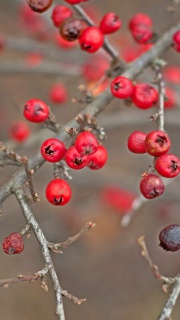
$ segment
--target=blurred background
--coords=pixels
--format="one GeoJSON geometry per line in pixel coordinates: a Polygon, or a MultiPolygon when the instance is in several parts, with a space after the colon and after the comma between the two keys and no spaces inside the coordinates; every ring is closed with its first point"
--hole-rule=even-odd
{"type": "MultiPolygon", "coordinates": [[[[73,178],[70,182],[73,194],[71,202],[64,207],[59,208],[48,204],[45,195],[46,184],[53,178],[53,169],[51,163],[46,163],[33,177],[35,189],[39,193],[40,203],[32,205],[32,210],[48,240],[52,242],[61,242],[80,231],[86,222],[93,221],[97,226],[65,250],[63,254],[51,254],[62,286],[62,288],[80,298],[86,298],[87,302],[78,307],[64,298],[65,313],[68,320],[119,320],[123,319],[134,320],[156,320],[168,296],[162,292],[161,286],[154,278],[148,265],[141,256],[137,241],[139,236],[144,235],[153,263],[158,264],[161,274],[172,277],[179,273],[179,253],[166,253],[159,246],[158,234],[162,228],[172,223],[179,224],[179,177],[175,178],[167,187],[163,195],[158,199],[145,202],[135,215],[129,226],[123,229],[120,221],[130,208],[133,198],[138,196],[141,174],[147,170],[152,161],[149,155],[134,155],[127,150],[127,138],[135,129],[147,132],[157,129],[157,124],[150,122],[149,117],[157,111],[155,107],[145,111],[126,105],[115,98],[97,118],[98,123],[104,127],[108,138],[102,144],[107,148],[109,156],[106,166],[97,172],[86,169],[77,172],[71,171],[73,178]]],[[[26,1],[10,1],[0,0],[0,7],[0,126],[0,139],[17,150],[19,154],[31,157],[37,153],[44,139],[54,135],[51,131],[42,129],[37,125],[27,123],[22,114],[24,103],[34,97],[44,100],[50,105],[58,120],[63,125],[81,111],[85,104],[77,101],[83,98],[82,92],[77,88],[83,83],[90,89],[94,88],[94,79],[84,70],[88,63],[92,69],[97,59],[104,61],[105,69],[109,67],[109,59],[103,51],[92,56],[81,52],[77,46],[65,50],[51,21],[52,8],[46,14],[32,18],[27,11],[26,1]],[[32,134],[23,143],[14,141],[11,129],[14,121],[25,121],[32,134]],[[50,93],[56,83],[64,84],[66,95],[63,101],[57,103],[50,93]],[[77,102],[73,103],[72,98],[76,98],[77,102]]],[[[179,20],[179,5],[174,13],[170,13],[165,9],[173,3],[169,0],[146,0],[106,1],[88,1],[82,5],[97,23],[106,12],[111,11],[120,16],[123,26],[115,35],[107,37],[127,61],[132,61],[146,49],[135,44],[127,28],[129,19],[138,12],[146,13],[152,18],[155,31],[160,35],[179,20]]],[[[25,283],[12,286],[7,289],[0,288],[1,320],[25,320],[40,319],[45,320],[54,319],[55,301],[50,281],[48,281],[49,292],[45,293],[40,287],[38,282],[31,284],[25,283]]],[[[178,90],[180,81],[179,73],[179,55],[170,50],[164,57],[168,63],[166,70],[166,84],[172,91],[170,106],[165,109],[165,128],[171,138],[172,144],[171,152],[180,157],[179,142],[180,131],[179,118],[178,90]],[[167,68],[176,66],[174,73],[167,68]]],[[[44,267],[39,246],[33,234],[25,242],[25,251],[20,255],[8,256],[0,249],[0,279],[15,277],[19,274],[30,275],[44,267]]],[[[12,196],[4,202],[0,233],[0,243],[10,233],[20,231],[25,225],[25,220],[15,198],[12,196]]],[[[1,168],[1,186],[7,181],[17,169],[9,166],[1,168]]],[[[154,76],[149,67],[137,80],[151,83],[154,76]]],[[[173,313],[173,319],[179,319],[180,304],[178,301],[173,313]]],[[[108,82],[98,87],[98,92],[110,83],[108,82]]]]}

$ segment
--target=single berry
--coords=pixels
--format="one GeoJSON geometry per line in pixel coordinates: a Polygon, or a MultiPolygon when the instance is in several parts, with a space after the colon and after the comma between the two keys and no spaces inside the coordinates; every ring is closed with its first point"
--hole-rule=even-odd
{"type": "Polygon", "coordinates": [[[129,24],[129,28],[131,32],[133,37],[134,37],[135,41],[141,44],[145,44],[149,42],[152,39],[153,35],[152,26],[152,22],[149,16],[139,13],[140,14],[136,14],[130,21],[129,24]]]}
{"type": "Polygon", "coordinates": [[[118,16],[114,13],[112,12],[108,12],[110,13],[105,14],[102,19],[100,23],[100,28],[104,35],[105,34],[110,34],[116,31],[121,28],[122,23],[118,16]]]}
{"type": "Polygon", "coordinates": [[[162,176],[168,178],[172,178],[178,175],[180,171],[180,163],[179,158],[172,154],[165,154],[158,157],[156,158],[155,163],[155,168],[158,173],[162,176]]]}
{"type": "Polygon", "coordinates": [[[3,244],[3,249],[6,254],[17,254],[21,253],[24,249],[24,243],[22,237],[19,233],[11,233],[9,236],[4,239],[3,244]]]}
{"type": "Polygon", "coordinates": [[[84,132],[79,133],[75,141],[75,146],[79,153],[82,154],[87,154],[89,155],[95,153],[97,149],[99,144],[97,139],[95,135],[92,133],[88,131],[84,131],[84,132]]]}
{"type": "Polygon", "coordinates": [[[49,109],[47,105],[41,100],[37,99],[32,99],[28,101],[27,101],[24,107],[24,117],[28,120],[32,122],[39,123],[39,122],[43,122],[48,118],[49,114],[49,109]]]}
{"type": "Polygon", "coordinates": [[[177,224],[172,224],[162,229],[159,235],[160,244],[159,244],[164,250],[174,252],[179,250],[180,248],[180,226],[176,225],[177,224]]]}
{"type": "Polygon", "coordinates": [[[67,41],[72,42],[78,39],[82,33],[84,28],[84,24],[83,24],[82,20],[78,19],[70,19],[72,18],[64,20],[62,23],[61,23],[59,31],[62,38],[67,41]]]}
{"type": "Polygon", "coordinates": [[[145,144],[146,133],[139,131],[134,131],[128,138],[127,145],[129,150],[134,153],[139,154],[141,154],[146,153],[145,144]]]}
{"type": "Polygon", "coordinates": [[[44,159],[49,162],[57,162],[61,161],[64,157],[66,152],[66,148],[65,144],[61,141],[55,138],[50,138],[52,139],[48,139],[45,141],[44,142],[41,147],[41,153],[44,159]]]}
{"type": "Polygon", "coordinates": [[[134,88],[132,96],[132,101],[135,105],[137,107],[141,109],[147,109],[151,107],[157,103],[158,99],[158,93],[156,89],[150,85],[148,84],[141,83],[135,85],[134,88]]]}
{"type": "Polygon", "coordinates": [[[147,135],[145,139],[145,148],[147,153],[153,156],[157,157],[167,153],[169,151],[171,144],[170,140],[166,132],[160,131],[156,130],[158,131],[153,131],[148,134],[147,135]]]}
{"type": "Polygon", "coordinates": [[[56,104],[58,104],[65,103],[67,100],[68,96],[66,88],[63,84],[59,83],[58,83],[54,85],[53,85],[50,90],[49,97],[52,102],[56,104]]]}
{"type": "Polygon", "coordinates": [[[102,32],[99,28],[92,26],[90,27],[86,27],[88,28],[84,29],[80,37],[79,38],[79,42],[82,50],[89,52],[89,53],[93,53],[99,50],[102,46],[104,41],[104,37],[102,32]]]}
{"type": "Polygon", "coordinates": [[[70,201],[71,197],[71,189],[69,185],[65,180],[59,178],[53,179],[55,180],[50,181],[46,188],[46,197],[49,202],[54,205],[58,206],[62,206],[66,204],[70,201]]]}
{"type": "Polygon", "coordinates": [[[175,84],[180,84],[180,67],[176,66],[177,65],[173,65],[171,66],[167,66],[164,71],[164,76],[166,80],[175,84]]]}
{"type": "Polygon", "coordinates": [[[173,47],[175,51],[180,52],[180,30],[176,32],[173,36],[173,47]]]}
{"type": "Polygon", "coordinates": [[[65,155],[65,160],[68,166],[73,169],[78,170],[83,168],[87,165],[89,156],[85,154],[80,154],[75,147],[76,146],[71,146],[67,151],[65,155]]]}
{"type": "Polygon", "coordinates": [[[83,2],[82,1],[82,0],[64,0],[68,3],[73,5],[76,4],[83,2]]]}
{"type": "Polygon", "coordinates": [[[140,190],[143,196],[148,199],[152,199],[160,196],[164,191],[164,184],[163,182],[158,176],[153,174],[146,175],[148,176],[143,177],[140,183],[140,190]]]}
{"type": "Polygon", "coordinates": [[[88,167],[93,170],[97,170],[103,167],[107,161],[108,155],[107,151],[105,147],[101,145],[99,145],[96,152],[91,155],[89,155],[88,163],[88,167]]]}
{"type": "Polygon", "coordinates": [[[53,23],[55,27],[59,28],[61,24],[64,20],[70,18],[68,17],[72,16],[72,12],[68,7],[61,5],[56,5],[53,10],[52,12],[52,16],[51,16],[53,23]]]}
{"type": "Polygon", "coordinates": [[[111,91],[113,95],[117,98],[122,99],[126,99],[131,97],[133,93],[134,87],[131,81],[127,78],[122,76],[119,76],[115,78],[111,84],[111,91]]]}
{"type": "Polygon", "coordinates": [[[51,5],[53,0],[27,0],[27,2],[29,6],[31,9],[32,10],[36,12],[41,13],[47,10],[48,10],[51,5]]]}
{"type": "Polygon", "coordinates": [[[10,137],[11,138],[16,141],[21,142],[25,141],[29,136],[30,135],[30,131],[29,127],[26,122],[21,121],[17,121],[13,123],[12,123],[9,128],[8,133],[10,137]]]}

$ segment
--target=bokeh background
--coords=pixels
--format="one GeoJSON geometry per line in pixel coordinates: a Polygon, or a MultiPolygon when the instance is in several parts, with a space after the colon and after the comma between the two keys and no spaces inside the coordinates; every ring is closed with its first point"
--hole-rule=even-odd
{"type": "MultiPolygon", "coordinates": [[[[101,170],[94,172],[84,168],[81,172],[71,172],[73,179],[70,183],[73,191],[72,201],[66,207],[56,208],[47,203],[44,193],[47,183],[52,179],[53,169],[51,163],[47,163],[34,175],[34,186],[41,200],[38,204],[31,205],[33,212],[47,238],[52,242],[61,242],[77,232],[90,220],[98,225],[87,234],[70,246],[61,254],[52,256],[62,287],[79,298],[87,298],[87,302],[78,307],[64,298],[66,320],[123,320],[156,320],[168,296],[161,291],[161,286],[154,278],[146,262],[141,256],[137,241],[139,236],[144,235],[152,259],[159,267],[162,274],[168,276],[175,276],[179,269],[179,253],[166,253],[159,247],[158,234],[163,227],[169,224],[180,222],[179,211],[179,178],[175,178],[160,198],[144,203],[127,228],[122,228],[120,223],[123,212],[121,207],[115,208],[102,197],[102,191],[110,186],[127,190],[138,195],[141,174],[148,169],[151,160],[150,156],[130,154],[126,145],[127,137],[135,130],[150,131],[157,128],[157,124],[150,122],[148,117],[156,112],[155,108],[143,112],[135,107],[128,107],[115,99],[97,119],[105,129],[108,137],[104,142],[109,154],[107,165],[101,170]]],[[[0,30],[10,47],[0,51],[0,69],[0,139],[12,145],[8,135],[8,129],[14,120],[23,120],[22,112],[24,103],[31,98],[36,97],[47,102],[61,124],[64,124],[75,116],[85,105],[78,103],[72,103],[72,98],[81,96],[78,86],[86,83],[80,73],[67,76],[62,74],[60,66],[58,72],[42,73],[14,72],[13,66],[20,64],[27,67],[28,52],[11,48],[12,41],[36,41],[41,46],[49,46],[49,52],[54,50],[60,54],[54,59],[47,54],[42,63],[60,63],[70,69],[73,65],[80,69],[82,64],[89,59],[89,55],[81,52],[76,48],[68,52],[54,45],[53,28],[47,27],[46,34],[40,37],[38,32],[30,33],[23,24],[20,9],[24,2],[0,0],[0,30]],[[68,102],[62,105],[54,105],[49,98],[49,89],[58,81],[64,83],[68,92],[68,102]]],[[[97,17],[109,11],[115,11],[123,21],[123,28],[114,36],[108,38],[123,54],[123,49],[133,47],[129,51],[133,52],[136,46],[131,38],[127,27],[129,19],[137,12],[144,12],[152,17],[155,31],[160,35],[178,20],[180,7],[173,13],[168,13],[165,8],[173,2],[169,0],[132,0],[121,1],[115,0],[109,1],[99,0],[83,4],[84,8],[92,6],[97,17]]],[[[36,319],[47,320],[54,319],[55,301],[50,281],[48,281],[49,293],[44,293],[37,282],[32,284],[25,283],[12,286],[7,289],[0,288],[0,320],[29,320],[36,319]]],[[[7,256],[0,248],[0,279],[15,277],[19,274],[29,275],[43,268],[40,248],[33,234],[25,243],[25,250],[21,255],[7,256]]],[[[10,232],[19,231],[25,226],[25,220],[15,198],[12,196],[4,202],[0,231],[0,243],[10,232]]],[[[174,108],[166,110],[165,127],[172,141],[171,151],[180,157],[179,144],[180,128],[179,124],[180,114],[177,98],[174,108]]],[[[22,144],[13,144],[18,153],[30,157],[36,154],[45,137],[53,135],[49,130],[39,130],[37,125],[30,125],[32,136],[36,135],[36,141],[32,137],[22,144]]],[[[6,167],[1,169],[0,179],[1,185],[7,181],[17,169],[6,167]]],[[[169,65],[179,65],[179,55],[171,51],[164,56],[169,65]]],[[[153,73],[149,68],[137,79],[149,82],[153,79],[153,73]]],[[[173,313],[173,319],[179,319],[180,305],[179,300],[173,313]]],[[[45,16],[50,23],[51,8],[45,16]]],[[[178,97],[178,85],[170,84],[176,88],[176,97],[178,97]]]]}

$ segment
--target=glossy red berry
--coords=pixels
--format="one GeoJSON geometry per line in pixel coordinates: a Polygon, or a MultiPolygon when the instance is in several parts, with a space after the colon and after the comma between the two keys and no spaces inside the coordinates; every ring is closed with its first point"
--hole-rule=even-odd
{"type": "Polygon", "coordinates": [[[68,17],[72,16],[72,12],[68,7],[61,5],[56,5],[53,10],[52,12],[52,16],[51,16],[54,26],[58,28],[64,20],[70,18],[68,17]]]}
{"type": "Polygon", "coordinates": [[[160,244],[159,244],[164,250],[174,252],[179,250],[180,248],[180,226],[176,225],[177,224],[172,224],[162,229],[159,235],[160,244]]]}
{"type": "Polygon", "coordinates": [[[100,28],[104,35],[105,34],[110,34],[116,31],[121,28],[122,23],[121,22],[120,18],[114,13],[112,12],[108,12],[110,13],[105,14],[102,19],[100,23],[100,28]]]}
{"type": "Polygon", "coordinates": [[[153,156],[157,157],[167,153],[169,151],[171,144],[169,137],[165,132],[157,130],[158,131],[153,131],[148,134],[147,135],[145,139],[145,148],[147,153],[153,156]]]}
{"type": "Polygon", "coordinates": [[[4,239],[3,244],[3,249],[6,254],[17,254],[21,253],[24,249],[24,243],[22,237],[19,233],[11,233],[9,236],[4,239]]]}
{"type": "Polygon", "coordinates": [[[49,162],[57,162],[61,161],[64,157],[66,152],[66,147],[64,143],[60,140],[55,138],[50,138],[52,139],[48,139],[45,141],[44,142],[41,147],[41,153],[44,159],[49,162]]]}
{"type": "Polygon", "coordinates": [[[82,33],[84,28],[84,24],[82,20],[78,19],[70,19],[72,18],[64,20],[62,23],[61,23],[59,31],[62,38],[67,41],[72,42],[78,39],[82,33]]]}
{"type": "Polygon", "coordinates": [[[73,5],[76,4],[83,2],[82,1],[82,0],[64,0],[68,3],[73,5]]]}
{"type": "Polygon", "coordinates": [[[141,154],[146,153],[145,144],[146,133],[139,131],[135,131],[128,137],[128,141],[127,143],[128,149],[132,152],[137,154],[141,154]]]}
{"type": "Polygon", "coordinates": [[[12,123],[9,128],[8,133],[10,137],[10,138],[16,141],[21,142],[25,141],[29,136],[30,134],[30,129],[26,122],[21,121],[17,121],[13,123],[12,123]]]}
{"type": "Polygon", "coordinates": [[[148,199],[152,199],[157,197],[161,195],[164,191],[164,184],[162,180],[156,175],[152,174],[146,175],[148,176],[143,177],[140,183],[140,190],[143,196],[148,199]]]}
{"type": "Polygon", "coordinates": [[[137,42],[141,44],[145,44],[149,42],[151,39],[153,35],[152,26],[152,22],[149,16],[139,13],[140,14],[136,14],[130,21],[129,24],[129,28],[132,34],[132,35],[136,41],[137,42]]]}
{"type": "Polygon", "coordinates": [[[37,99],[31,99],[25,103],[24,110],[24,117],[28,120],[32,122],[39,123],[39,122],[43,122],[48,118],[49,114],[49,109],[47,105],[41,100],[37,99]]]}
{"type": "Polygon", "coordinates": [[[83,168],[87,165],[89,156],[85,154],[80,154],[77,150],[75,146],[71,146],[67,151],[65,156],[65,160],[68,166],[73,169],[78,170],[83,168]]]}
{"type": "Polygon", "coordinates": [[[132,101],[135,105],[137,107],[141,109],[147,109],[151,107],[157,103],[158,99],[158,93],[156,89],[150,85],[149,84],[139,83],[134,86],[134,88],[132,96],[132,101]]]}
{"type": "Polygon", "coordinates": [[[48,10],[51,5],[53,0],[27,0],[27,2],[29,6],[32,10],[36,12],[41,13],[47,10],[48,10]]]}
{"type": "Polygon", "coordinates": [[[99,50],[102,46],[104,41],[104,37],[102,32],[99,28],[92,26],[90,27],[86,27],[88,28],[84,29],[80,37],[79,36],[79,41],[81,49],[90,53],[93,53],[99,50]]]}
{"type": "Polygon", "coordinates": [[[117,98],[122,99],[126,99],[131,97],[133,93],[134,87],[131,81],[127,78],[122,76],[119,76],[115,78],[111,84],[111,91],[113,95],[117,98]]]}
{"type": "Polygon", "coordinates": [[[69,185],[65,180],[59,178],[53,179],[55,180],[50,181],[46,188],[46,197],[49,202],[54,205],[58,206],[62,206],[66,204],[70,201],[71,197],[71,189],[69,185]]]}
{"type": "Polygon", "coordinates": [[[165,154],[158,157],[156,158],[155,163],[155,168],[158,173],[162,176],[168,178],[172,178],[178,175],[180,171],[180,160],[175,155],[171,154],[165,154]]]}
{"type": "Polygon", "coordinates": [[[176,32],[173,36],[173,46],[175,51],[180,52],[180,30],[176,32]]]}
{"type": "Polygon", "coordinates": [[[67,100],[68,96],[67,91],[64,85],[60,83],[56,83],[58,84],[53,85],[50,90],[49,97],[52,103],[57,104],[65,103],[67,100]]]}
{"type": "Polygon", "coordinates": [[[96,152],[89,156],[88,163],[88,167],[93,170],[97,170],[102,168],[105,164],[107,161],[108,155],[107,151],[105,147],[101,145],[99,145],[96,152]]]}
{"type": "Polygon", "coordinates": [[[75,146],[79,153],[82,154],[87,154],[89,155],[95,153],[97,149],[99,144],[97,139],[95,135],[92,133],[88,131],[84,131],[84,132],[79,133],[75,141],[75,146]]]}

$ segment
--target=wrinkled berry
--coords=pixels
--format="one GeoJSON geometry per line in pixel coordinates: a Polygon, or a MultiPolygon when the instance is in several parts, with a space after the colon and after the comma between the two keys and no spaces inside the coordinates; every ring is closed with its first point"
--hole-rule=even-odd
{"type": "Polygon", "coordinates": [[[180,226],[176,225],[177,224],[174,224],[170,225],[161,230],[160,234],[159,235],[160,244],[159,244],[164,250],[174,252],[179,250],[180,248],[180,226]]]}

